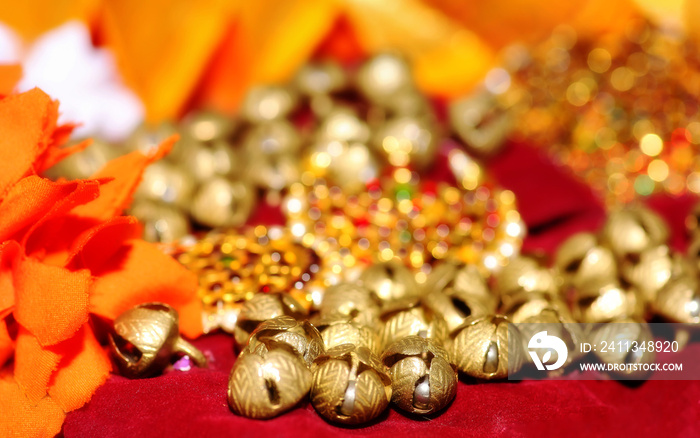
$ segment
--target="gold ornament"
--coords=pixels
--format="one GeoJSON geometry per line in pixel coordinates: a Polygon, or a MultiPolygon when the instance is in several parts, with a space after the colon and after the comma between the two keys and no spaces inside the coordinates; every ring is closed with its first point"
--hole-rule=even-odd
{"type": "Polygon", "coordinates": [[[336,346],[344,344],[350,344],[365,347],[375,354],[380,354],[381,351],[379,339],[374,329],[351,321],[335,320],[331,321],[318,321],[315,325],[319,331],[325,347],[328,350],[336,346]]]}
{"type": "Polygon", "coordinates": [[[361,120],[353,109],[346,107],[338,107],[326,116],[318,130],[318,140],[324,141],[337,141],[366,144],[370,138],[370,132],[369,127],[365,121],[361,120]]]}
{"type": "Polygon", "coordinates": [[[368,289],[382,308],[389,308],[395,303],[401,301],[419,297],[421,293],[413,275],[410,270],[398,262],[394,261],[388,261],[390,262],[378,263],[368,267],[360,275],[359,282],[362,286],[368,289]]]}
{"type": "Polygon", "coordinates": [[[524,355],[519,333],[515,327],[509,332],[508,319],[504,316],[492,315],[475,318],[468,318],[461,328],[457,330],[448,349],[449,354],[459,370],[474,378],[490,380],[507,378],[509,369],[516,373],[521,367],[524,355]],[[509,344],[509,336],[517,336],[518,340],[512,340],[509,344]]]}
{"type": "Polygon", "coordinates": [[[337,276],[321,259],[315,251],[302,245],[287,228],[257,226],[212,232],[197,241],[184,241],[172,249],[173,255],[179,262],[197,274],[199,281],[198,295],[203,302],[203,331],[209,332],[219,328],[233,333],[242,304],[260,292],[281,292],[289,294],[306,309],[320,304],[325,288],[338,282],[337,276]]]}
{"type": "Polygon", "coordinates": [[[211,227],[229,227],[242,225],[248,219],[254,203],[254,195],[252,189],[248,184],[241,181],[230,181],[219,176],[206,182],[203,186],[199,188],[192,202],[190,211],[192,216],[198,223],[211,227]]]}
{"type": "Polygon", "coordinates": [[[115,158],[119,155],[118,151],[110,144],[99,140],[93,140],[92,144],[82,151],[77,153],[72,154],[63,159],[46,171],[46,176],[55,179],[62,177],[70,180],[83,179],[87,179],[91,177],[104,167],[109,161],[115,158]]]}
{"type": "Polygon", "coordinates": [[[620,270],[622,278],[639,290],[644,300],[648,302],[653,302],[658,292],[669,280],[673,274],[674,264],[668,246],[664,245],[661,245],[644,250],[640,253],[638,259],[633,261],[628,259],[621,262],[620,270]]]}
{"type": "Polygon", "coordinates": [[[555,265],[566,284],[577,289],[594,287],[614,283],[618,277],[618,271],[615,258],[611,250],[600,245],[596,236],[590,233],[577,233],[572,236],[562,243],[555,254],[555,265]]]}
{"type": "Polygon", "coordinates": [[[557,295],[557,285],[554,276],[550,270],[544,267],[534,258],[527,256],[518,256],[511,260],[509,264],[500,271],[496,276],[497,289],[502,296],[511,295],[523,292],[532,293],[540,293],[552,295],[557,295]]]}
{"type": "Polygon", "coordinates": [[[310,393],[311,403],[319,414],[329,421],[344,424],[363,424],[379,416],[387,407],[392,396],[391,379],[387,374],[382,363],[368,348],[346,344],[342,344],[329,350],[315,361],[312,368],[313,376],[313,381],[310,393]]]}
{"type": "Polygon", "coordinates": [[[298,321],[288,316],[279,316],[263,322],[252,332],[247,344],[241,353],[242,355],[251,353],[263,355],[267,351],[277,348],[281,344],[286,344],[291,348],[307,367],[320,355],[325,352],[323,341],[317,329],[307,321],[298,321]]]}
{"type": "Polygon", "coordinates": [[[667,226],[661,217],[647,208],[639,206],[616,211],[610,214],[601,232],[601,239],[613,252],[619,260],[637,256],[645,250],[664,244],[668,239],[669,232],[667,226]]]}
{"type": "Polygon", "coordinates": [[[598,323],[609,322],[620,319],[632,317],[639,318],[644,314],[644,300],[639,292],[633,287],[624,288],[617,284],[610,284],[600,287],[596,287],[589,290],[580,290],[573,307],[573,313],[577,321],[588,323],[598,323]]]}
{"type": "Polygon", "coordinates": [[[319,308],[319,317],[323,320],[349,320],[365,326],[372,326],[378,323],[379,319],[379,307],[370,294],[369,290],[355,283],[342,283],[330,287],[326,290],[319,308]]]}
{"type": "Polygon", "coordinates": [[[329,178],[337,183],[348,193],[360,193],[365,189],[367,184],[379,176],[380,168],[377,160],[367,146],[361,143],[349,143],[337,140],[321,140],[313,145],[309,150],[308,167],[316,178],[329,178]]]}
{"type": "Polygon", "coordinates": [[[420,302],[416,301],[414,305],[400,309],[387,312],[382,316],[383,326],[380,332],[380,339],[381,351],[383,351],[395,342],[408,336],[419,336],[423,338],[432,339],[439,343],[443,342],[447,338],[448,332],[447,325],[440,315],[427,308],[416,305],[420,302]]]}
{"type": "Polygon", "coordinates": [[[147,200],[138,200],[133,202],[128,214],[135,216],[142,224],[144,229],[143,234],[143,239],[152,242],[172,243],[186,236],[190,231],[189,226],[189,222],[182,211],[173,206],[147,200]]]}
{"type": "Polygon", "coordinates": [[[544,311],[552,311],[558,314],[569,318],[574,321],[565,303],[557,296],[539,293],[532,293],[522,292],[511,297],[507,305],[504,305],[502,310],[512,323],[523,323],[539,315],[544,311]]]}
{"type": "Polygon", "coordinates": [[[207,360],[202,353],[188,342],[180,337],[178,325],[179,320],[177,312],[167,304],[152,302],[136,306],[118,316],[114,321],[114,333],[109,335],[110,349],[121,374],[129,378],[138,378],[149,377],[161,372],[170,364],[171,358],[175,355],[188,355],[197,366],[207,367],[207,360]]]}
{"type": "Polygon", "coordinates": [[[379,129],[374,138],[374,144],[375,150],[384,155],[390,164],[394,166],[409,166],[422,170],[430,167],[434,160],[437,148],[437,141],[436,129],[433,123],[424,117],[401,116],[388,121],[379,129]]]}
{"type": "Polygon", "coordinates": [[[470,294],[464,290],[449,287],[443,290],[435,289],[428,293],[423,298],[424,306],[441,317],[445,322],[448,333],[452,334],[464,324],[465,319],[472,316],[477,317],[485,316],[495,311],[495,306],[483,300],[480,296],[470,294]]]}
{"type": "MultiPolygon", "coordinates": [[[[549,336],[556,336],[564,342],[567,348],[568,352],[567,358],[559,372],[563,374],[565,367],[577,360],[584,354],[581,350],[581,344],[587,340],[581,325],[572,318],[566,309],[550,307],[540,309],[538,313],[523,317],[517,320],[511,319],[514,323],[520,323],[518,327],[523,343],[523,348],[527,350],[529,341],[535,334],[542,331],[546,331],[549,336]]],[[[532,359],[530,355],[523,355],[528,362],[533,363],[532,359]]],[[[555,351],[553,356],[549,361],[555,362],[557,359],[555,351]]]]}
{"type": "Polygon", "coordinates": [[[457,385],[457,375],[456,368],[451,364],[447,351],[436,341],[418,336],[409,336],[394,343],[382,354],[382,361],[389,370],[392,382],[392,402],[405,411],[417,414],[432,414],[438,412],[450,403],[456,395],[457,385]]]}
{"type": "Polygon", "coordinates": [[[695,278],[688,276],[681,276],[670,281],[660,290],[653,304],[654,311],[667,320],[675,323],[696,324],[700,324],[700,295],[698,291],[698,282],[695,278]]]}
{"type": "Polygon", "coordinates": [[[228,393],[228,403],[234,413],[250,418],[259,419],[266,419],[274,417],[289,410],[299,403],[309,392],[312,379],[311,372],[291,346],[281,343],[270,343],[269,348],[252,353],[241,354],[234,364],[229,378],[228,393]]]}
{"type": "Polygon", "coordinates": [[[410,67],[406,61],[395,55],[389,54],[380,54],[365,62],[361,67],[357,75],[357,85],[359,89],[368,100],[377,105],[381,106],[390,98],[407,90],[414,88],[410,67]]]}
{"type": "Polygon", "coordinates": [[[308,314],[307,310],[303,307],[291,296],[285,293],[276,292],[274,293],[257,293],[249,300],[243,303],[233,332],[236,343],[240,348],[246,345],[251,334],[262,322],[280,316],[289,316],[297,320],[306,318],[308,314]]]}
{"type": "Polygon", "coordinates": [[[175,205],[182,208],[187,206],[191,201],[192,195],[195,189],[195,183],[191,175],[186,172],[182,169],[170,163],[163,161],[158,161],[148,166],[144,171],[142,180],[134,196],[138,199],[144,199],[161,202],[167,204],[175,205]]]}
{"type": "Polygon", "coordinates": [[[288,116],[296,106],[298,97],[289,90],[283,87],[270,85],[268,86],[260,86],[251,88],[246,95],[241,108],[241,116],[247,121],[253,123],[259,123],[282,119],[288,116]]]}
{"type": "MultiPolygon", "coordinates": [[[[602,345],[601,341],[613,342],[630,347],[611,349],[597,349],[593,352],[600,360],[606,363],[616,365],[634,365],[653,364],[655,357],[655,352],[649,348],[634,348],[634,344],[641,347],[654,340],[652,333],[647,323],[640,319],[634,318],[622,318],[611,323],[597,324],[590,329],[589,342],[595,345],[602,345]]],[[[632,366],[622,370],[614,368],[611,372],[619,378],[637,380],[642,379],[650,373],[650,369],[645,370],[641,367],[635,370],[632,366]]]]}
{"type": "Polygon", "coordinates": [[[340,91],[347,86],[347,80],[346,73],[340,65],[334,62],[326,61],[327,62],[311,63],[307,64],[301,67],[297,73],[294,82],[298,90],[305,95],[310,96],[326,95],[340,91]]]}
{"type": "Polygon", "coordinates": [[[495,311],[498,303],[498,299],[496,295],[489,290],[482,273],[474,264],[468,264],[454,260],[446,260],[434,266],[424,286],[424,290],[426,295],[434,291],[439,291],[448,295],[467,296],[476,298],[485,303],[487,307],[491,312],[495,311]]]}
{"type": "Polygon", "coordinates": [[[450,102],[448,113],[450,127],[463,142],[469,151],[479,155],[492,155],[499,151],[514,126],[513,113],[508,111],[489,91],[481,91],[467,97],[450,102]]]}
{"type": "Polygon", "coordinates": [[[220,113],[211,111],[198,111],[198,112],[187,115],[182,122],[180,126],[180,131],[184,141],[192,140],[204,144],[211,144],[219,140],[228,140],[235,133],[236,126],[232,118],[220,113]]]}

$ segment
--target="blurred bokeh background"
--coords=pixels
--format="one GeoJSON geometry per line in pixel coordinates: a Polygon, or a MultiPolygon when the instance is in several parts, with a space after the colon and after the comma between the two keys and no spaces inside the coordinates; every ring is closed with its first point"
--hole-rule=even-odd
{"type": "Polygon", "coordinates": [[[393,50],[408,58],[413,64],[416,83],[421,90],[433,96],[455,97],[471,90],[502,57],[503,51],[515,44],[539,42],[561,25],[575,30],[579,36],[600,36],[624,32],[630,21],[646,19],[663,28],[695,37],[692,24],[700,10],[696,0],[587,0],[576,2],[553,2],[541,0],[510,0],[495,2],[444,0],[293,0],[282,2],[266,0],[252,2],[223,0],[29,0],[21,2],[0,1],[0,64],[21,65],[20,91],[39,86],[61,102],[63,121],[82,121],[76,136],[98,135],[113,141],[123,138],[145,119],[153,123],[180,117],[192,108],[207,108],[234,113],[250,85],[285,81],[310,58],[331,58],[349,64],[375,52],[393,50]]]}

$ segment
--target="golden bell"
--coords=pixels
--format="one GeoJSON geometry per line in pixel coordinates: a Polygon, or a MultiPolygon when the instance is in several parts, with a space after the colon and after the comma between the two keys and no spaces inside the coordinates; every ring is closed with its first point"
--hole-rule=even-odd
{"type": "Polygon", "coordinates": [[[460,329],[456,331],[452,341],[448,346],[448,353],[459,370],[474,378],[490,380],[508,378],[509,367],[515,373],[521,368],[524,355],[519,334],[513,325],[510,334],[508,325],[509,321],[504,315],[491,315],[475,318],[468,318],[460,329]],[[509,344],[510,335],[519,337],[509,344]]]}
{"type": "Polygon", "coordinates": [[[207,111],[199,111],[186,116],[180,126],[180,133],[184,139],[190,139],[202,143],[212,143],[218,140],[228,140],[234,132],[236,127],[233,119],[219,112],[207,111]]]}
{"type": "Polygon", "coordinates": [[[297,320],[306,318],[308,313],[293,297],[286,293],[255,293],[251,299],[244,302],[240,310],[234,331],[234,339],[239,347],[245,346],[252,332],[264,321],[280,316],[289,316],[297,320]]]}
{"type": "Polygon", "coordinates": [[[301,138],[298,129],[290,122],[286,120],[276,120],[255,126],[246,132],[245,136],[242,141],[243,147],[248,155],[253,157],[258,155],[273,156],[292,154],[297,154],[301,146],[301,138]]]}
{"type": "Polygon", "coordinates": [[[261,123],[284,118],[288,116],[297,105],[297,96],[289,90],[283,87],[270,85],[271,86],[259,86],[251,88],[244,99],[241,109],[241,116],[250,123],[261,123]]]}
{"type": "Polygon", "coordinates": [[[388,117],[430,117],[432,112],[431,104],[423,93],[413,88],[408,88],[393,94],[382,103],[386,111],[388,117]]]}
{"type": "MultiPolygon", "coordinates": [[[[648,348],[638,348],[633,352],[633,345],[646,345],[654,339],[648,324],[639,318],[623,318],[610,323],[596,324],[591,328],[588,337],[590,343],[600,347],[594,349],[594,354],[603,362],[615,365],[637,365],[654,363],[655,352],[648,348]],[[609,345],[614,341],[616,348],[601,348],[604,340],[609,345]]],[[[639,379],[645,378],[651,371],[641,369],[635,370],[630,367],[623,370],[611,370],[618,378],[639,379]]]]}
{"type": "Polygon", "coordinates": [[[502,310],[512,323],[521,323],[539,315],[545,310],[549,310],[568,317],[572,317],[566,304],[559,297],[540,293],[532,293],[522,292],[511,297],[507,305],[503,306],[502,310]]]}
{"type": "Polygon", "coordinates": [[[198,223],[210,227],[237,226],[243,224],[249,216],[254,204],[254,194],[252,189],[248,184],[241,181],[230,181],[221,177],[216,177],[203,184],[198,190],[193,199],[190,212],[192,216],[198,223]]]}
{"type": "Polygon", "coordinates": [[[384,322],[383,327],[380,333],[380,339],[381,351],[383,351],[390,345],[399,340],[408,336],[419,336],[423,338],[432,339],[440,343],[444,341],[448,335],[448,330],[447,325],[441,316],[430,309],[415,305],[403,309],[385,313],[381,318],[384,322]]]}
{"type": "Polygon", "coordinates": [[[93,143],[85,149],[79,152],[70,155],[65,158],[46,171],[45,175],[50,178],[55,180],[61,177],[69,180],[82,179],[87,179],[91,177],[100,170],[111,160],[119,156],[120,152],[118,147],[105,142],[93,139],[93,143]]]}
{"type": "Polygon", "coordinates": [[[610,247],[616,257],[620,260],[638,255],[645,250],[663,244],[668,240],[669,232],[667,225],[659,215],[644,207],[634,207],[611,213],[601,231],[601,239],[603,243],[610,247]]]}
{"type": "Polygon", "coordinates": [[[685,276],[681,276],[670,281],[660,290],[653,304],[653,308],[656,313],[665,319],[675,323],[696,324],[700,324],[700,294],[698,291],[698,282],[695,277],[685,276]]]}
{"type": "Polygon", "coordinates": [[[600,287],[593,288],[589,290],[584,289],[580,290],[573,307],[573,314],[576,320],[585,323],[597,323],[608,322],[619,319],[633,317],[641,318],[644,313],[644,300],[640,293],[633,287],[624,288],[618,284],[614,283],[600,287]]]}
{"type": "Polygon", "coordinates": [[[237,173],[240,169],[240,164],[242,160],[240,152],[232,148],[228,143],[221,141],[215,141],[212,145],[192,144],[187,146],[182,155],[182,168],[188,172],[197,183],[204,183],[218,176],[229,177],[237,173]]]}
{"type": "Polygon", "coordinates": [[[207,361],[203,354],[197,349],[179,336],[179,320],[177,312],[167,304],[152,302],[138,305],[124,312],[114,320],[114,333],[109,334],[111,352],[122,375],[129,378],[138,378],[149,377],[162,372],[171,362],[172,357],[176,355],[188,355],[198,367],[207,367],[207,361]]]}
{"type": "Polygon", "coordinates": [[[294,82],[297,88],[301,93],[309,96],[326,95],[340,91],[347,86],[347,78],[344,70],[337,62],[326,61],[325,62],[309,63],[301,67],[297,73],[294,82]]]}
{"type": "Polygon", "coordinates": [[[471,316],[477,317],[487,315],[496,310],[495,307],[488,304],[480,297],[476,295],[472,295],[454,288],[448,288],[444,290],[434,290],[430,292],[423,297],[423,302],[426,307],[445,321],[447,332],[451,334],[460,327],[464,323],[465,319],[471,316]]]}
{"type": "Polygon", "coordinates": [[[502,302],[507,305],[512,296],[522,293],[537,293],[555,296],[558,294],[558,286],[554,276],[550,270],[540,265],[534,258],[526,256],[519,256],[512,259],[496,276],[496,280],[497,290],[501,297],[502,302]]]}
{"type": "Polygon", "coordinates": [[[373,144],[378,152],[387,158],[390,164],[397,166],[404,166],[411,165],[419,169],[425,169],[431,165],[436,155],[437,143],[436,129],[433,123],[424,118],[418,117],[403,116],[389,120],[379,129],[375,135],[373,144]]]}
{"type": "Polygon", "coordinates": [[[351,143],[357,143],[366,144],[370,138],[370,132],[369,128],[365,122],[361,120],[353,109],[345,107],[341,107],[333,110],[324,120],[318,130],[318,141],[330,141],[334,140],[351,143]]]}
{"type": "Polygon", "coordinates": [[[173,206],[147,200],[136,200],[132,205],[128,214],[135,216],[143,225],[143,239],[152,242],[171,243],[187,235],[190,231],[189,222],[184,213],[179,209],[173,206]]]}
{"type": "Polygon", "coordinates": [[[500,149],[514,126],[512,112],[503,110],[490,92],[482,91],[465,98],[453,101],[448,108],[448,117],[450,126],[469,151],[481,155],[492,155],[500,149]]]}
{"type": "Polygon", "coordinates": [[[341,187],[348,193],[358,193],[366,189],[366,184],[379,176],[380,170],[379,163],[367,146],[360,143],[348,143],[337,140],[323,140],[314,144],[309,150],[308,163],[309,168],[315,176],[329,180],[341,187]]]}
{"type": "Polygon", "coordinates": [[[477,297],[488,306],[491,311],[495,311],[498,304],[498,297],[493,293],[489,289],[482,274],[475,265],[452,261],[444,261],[434,266],[423,288],[426,294],[436,290],[448,293],[448,295],[455,294],[462,296],[468,295],[472,297],[477,297]]]}
{"type": "Polygon", "coordinates": [[[328,350],[325,355],[318,357],[312,366],[313,378],[310,394],[311,403],[319,414],[329,421],[344,424],[359,424],[368,422],[380,415],[387,407],[392,396],[391,380],[383,365],[376,355],[365,347],[348,344],[343,344],[328,350]]]}
{"type": "Polygon", "coordinates": [[[173,135],[178,133],[177,129],[173,123],[165,122],[156,126],[152,126],[147,124],[143,124],[136,128],[124,143],[124,149],[127,151],[139,151],[145,155],[151,155],[164,140],[173,135]]]}
{"type": "Polygon", "coordinates": [[[314,325],[318,329],[326,349],[328,350],[336,346],[344,344],[351,344],[364,347],[368,349],[375,354],[380,354],[381,351],[379,338],[376,332],[369,326],[361,325],[352,321],[334,320],[327,321],[319,320],[314,325]]]}
{"type": "Polygon", "coordinates": [[[134,196],[138,199],[146,199],[174,205],[181,207],[186,207],[191,200],[192,195],[195,188],[195,182],[190,174],[183,169],[170,163],[163,161],[158,161],[148,166],[145,170],[143,174],[142,180],[134,196]]]}
{"type": "Polygon", "coordinates": [[[376,301],[380,304],[381,308],[387,308],[392,306],[396,302],[419,297],[421,292],[411,271],[398,261],[389,261],[374,264],[365,269],[360,276],[359,283],[370,291],[376,301]]]}
{"type": "Polygon", "coordinates": [[[627,259],[621,261],[620,271],[622,278],[632,285],[641,292],[643,298],[648,302],[653,302],[660,289],[668,282],[672,275],[674,267],[672,258],[668,246],[664,245],[661,245],[644,250],[640,253],[638,259],[634,261],[627,259]]]}
{"type": "Polygon", "coordinates": [[[603,285],[612,283],[616,281],[618,274],[616,261],[611,250],[599,244],[596,236],[590,233],[578,233],[573,235],[561,244],[556,253],[555,260],[555,265],[558,271],[562,276],[566,284],[575,288],[591,287],[595,285],[603,285]]]}
{"type": "Polygon", "coordinates": [[[360,68],[357,75],[356,82],[359,89],[368,100],[377,105],[382,105],[393,96],[406,90],[414,88],[410,67],[404,59],[392,54],[379,54],[365,62],[360,68]]]}
{"type": "Polygon", "coordinates": [[[269,350],[281,343],[289,345],[302,360],[305,365],[309,366],[317,357],[325,352],[323,341],[317,329],[307,321],[298,321],[289,316],[279,316],[263,322],[251,333],[248,343],[240,354],[252,353],[264,355],[265,351],[269,350]]]}
{"type": "Polygon", "coordinates": [[[376,324],[379,320],[379,308],[371,296],[369,290],[355,283],[342,283],[329,287],[325,292],[322,299],[319,310],[320,318],[324,320],[332,320],[337,319],[353,321],[361,325],[372,326],[376,324]]]}
{"type": "Polygon", "coordinates": [[[250,418],[261,419],[266,419],[274,417],[289,410],[298,404],[309,392],[311,385],[312,377],[311,372],[294,350],[288,344],[271,342],[268,348],[255,353],[241,354],[234,364],[229,378],[228,393],[228,403],[234,413],[250,418]]]}
{"type": "Polygon", "coordinates": [[[438,412],[450,403],[456,397],[457,383],[457,374],[455,366],[451,364],[447,351],[436,341],[418,336],[409,336],[394,343],[382,354],[382,361],[389,371],[392,382],[392,402],[405,411],[417,414],[432,414],[438,412]]]}
{"type": "MultiPolygon", "coordinates": [[[[532,315],[518,321],[512,320],[515,323],[521,324],[518,326],[523,342],[523,348],[527,351],[529,341],[537,332],[546,331],[548,335],[556,336],[563,341],[566,345],[568,352],[566,360],[560,369],[562,373],[567,365],[577,360],[583,355],[581,345],[586,339],[582,326],[578,323],[566,312],[562,312],[553,308],[544,308],[537,314],[532,315]]],[[[533,363],[531,356],[527,354],[524,356],[526,361],[533,363]]],[[[550,362],[557,362],[556,352],[554,352],[550,362]]]]}

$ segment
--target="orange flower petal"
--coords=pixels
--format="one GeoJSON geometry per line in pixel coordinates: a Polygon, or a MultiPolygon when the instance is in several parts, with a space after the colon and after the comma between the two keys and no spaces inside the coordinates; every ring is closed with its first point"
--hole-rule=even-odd
{"type": "Polygon", "coordinates": [[[120,216],[98,225],[87,230],[75,239],[74,243],[65,265],[69,269],[73,270],[86,268],[95,271],[101,268],[123,245],[126,241],[140,237],[142,232],[141,226],[136,218],[128,216],[120,216]]]}
{"type": "Polygon", "coordinates": [[[58,104],[50,99],[45,93],[38,89],[34,89],[25,93],[10,96],[0,100],[0,165],[0,200],[4,197],[10,186],[24,176],[33,171],[33,164],[36,158],[43,154],[50,143],[51,136],[56,125],[57,111],[58,104]]]}
{"type": "Polygon", "coordinates": [[[13,280],[13,271],[17,257],[20,252],[20,248],[18,243],[11,241],[0,244],[0,318],[4,318],[6,311],[14,306],[15,298],[13,280]]]}
{"type": "Polygon", "coordinates": [[[230,12],[236,3],[225,0],[200,0],[196,2],[188,0],[105,0],[101,28],[105,44],[113,50],[128,85],[137,92],[146,105],[148,120],[157,121],[174,117],[178,115],[197,84],[203,70],[207,67],[210,56],[219,43],[230,18],[230,12]]]}
{"type": "MultiPolygon", "coordinates": [[[[92,139],[88,139],[68,147],[55,147],[49,148],[46,152],[35,164],[35,168],[37,172],[41,173],[50,168],[70,155],[77,153],[85,149],[93,143],[92,139]]],[[[74,126],[67,125],[58,128],[54,134],[54,143],[56,146],[64,144],[68,140],[74,126]],[[67,131],[67,135],[64,139],[65,134],[64,131],[67,131]]]]}
{"type": "Polygon", "coordinates": [[[15,304],[14,316],[16,320],[36,337],[41,345],[52,345],[67,339],[75,334],[88,319],[88,312],[89,292],[91,284],[91,276],[88,270],[73,272],[61,267],[47,265],[30,258],[26,258],[18,263],[14,270],[15,304]]]}
{"type": "Polygon", "coordinates": [[[332,28],[340,10],[338,3],[324,0],[288,0],[283,2],[266,0],[252,2],[242,2],[235,21],[235,27],[225,35],[202,81],[198,93],[202,95],[203,106],[211,106],[221,111],[230,112],[237,108],[247,89],[253,84],[282,82],[289,79],[295,72],[314,52],[320,43],[332,28]]]}
{"type": "Polygon", "coordinates": [[[46,396],[49,382],[61,359],[61,355],[58,352],[42,347],[35,336],[22,326],[19,326],[15,347],[14,375],[17,382],[31,404],[36,405],[40,400],[46,396]]]}
{"type": "Polygon", "coordinates": [[[35,226],[42,218],[66,211],[73,207],[74,203],[84,203],[95,199],[99,193],[98,183],[94,181],[55,182],[35,175],[32,175],[22,179],[12,186],[0,205],[0,241],[11,239],[20,241],[28,228],[35,226]],[[72,201],[71,204],[66,205],[66,201],[72,201]]]}
{"type": "Polygon", "coordinates": [[[66,412],[78,409],[88,402],[98,387],[102,385],[110,375],[111,363],[108,356],[96,339],[90,326],[86,323],[75,337],[56,347],[64,353],[59,365],[58,371],[54,374],[52,382],[48,392],[52,399],[66,412]]]}
{"type": "Polygon", "coordinates": [[[10,336],[7,327],[5,320],[0,319],[0,368],[2,368],[7,360],[12,356],[14,349],[14,342],[10,336]]]}
{"type": "Polygon", "coordinates": [[[46,438],[53,437],[61,431],[62,424],[65,418],[65,412],[49,397],[43,398],[35,404],[30,403],[18,384],[13,380],[10,373],[0,376],[0,432],[0,436],[7,437],[40,438],[46,438]]]}
{"type": "Polygon", "coordinates": [[[106,164],[93,178],[116,178],[100,188],[100,196],[94,202],[75,208],[72,213],[78,216],[94,218],[100,220],[106,220],[119,215],[127,208],[131,201],[132,195],[141,180],[142,173],[149,164],[165,156],[179,137],[175,135],[165,140],[153,155],[145,156],[139,152],[133,152],[113,160],[106,164]]]}
{"type": "Polygon", "coordinates": [[[13,91],[16,85],[21,78],[22,74],[22,69],[20,65],[0,65],[0,97],[8,95],[13,91]]]}
{"type": "Polygon", "coordinates": [[[98,4],[98,0],[26,0],[20,3],[16,3],[11,0],[0,0],[0,8],[3,12],[3,22],[25,38],[32,39],[53,28],[71,19],[80,19],[88,23],[92,17],[98,4]]]}
{"type": "Polygon", "coordinates": [[[196,276],[170,257],[162,253],[155,245],[139,240],[133,240],[112,258],[102,271],[96,270],[92,273],[97,276],[91,297],[91,311],[106,318],[113,319],[126,310],[140,303],[158,301],[170,304],[180,313],[181,331],[189,337],[196,337],[202,333],[201,318],[201,305],[196,295],[197,285],[196,276]]]}

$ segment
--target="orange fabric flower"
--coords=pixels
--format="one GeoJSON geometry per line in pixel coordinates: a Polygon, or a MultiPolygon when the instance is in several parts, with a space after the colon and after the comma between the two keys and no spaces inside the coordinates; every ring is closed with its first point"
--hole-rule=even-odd
{"type": "Polygon", "coordinates": [[[199,302],[195,294],[197,282],[196,277],[152,245],[138,239],[140,228],[135,218],[119,216],[127,205],[145,167],[169,151],[175,138],[166,141],[155,155],[147,157],[138,152],[126,155],[110,163],[91,180],[53,181],[40,177],[40,173],[70,153],[85,147],[87,142],[68,149],[61,147],[70,134],[71,126],[57,126],[58,103],[36,88],[26,93],[8,96],[0,101],[0,436],[52,436],[59,432],[66,412],[82,407],[109,375],[111,365],[107,354],[97,340],[90,322],[90,312],[111,319],[136,304],[148,301],[164,301],[174,306],[182,315],[182,332],[193,338],[201,333],[199,302]]]}

